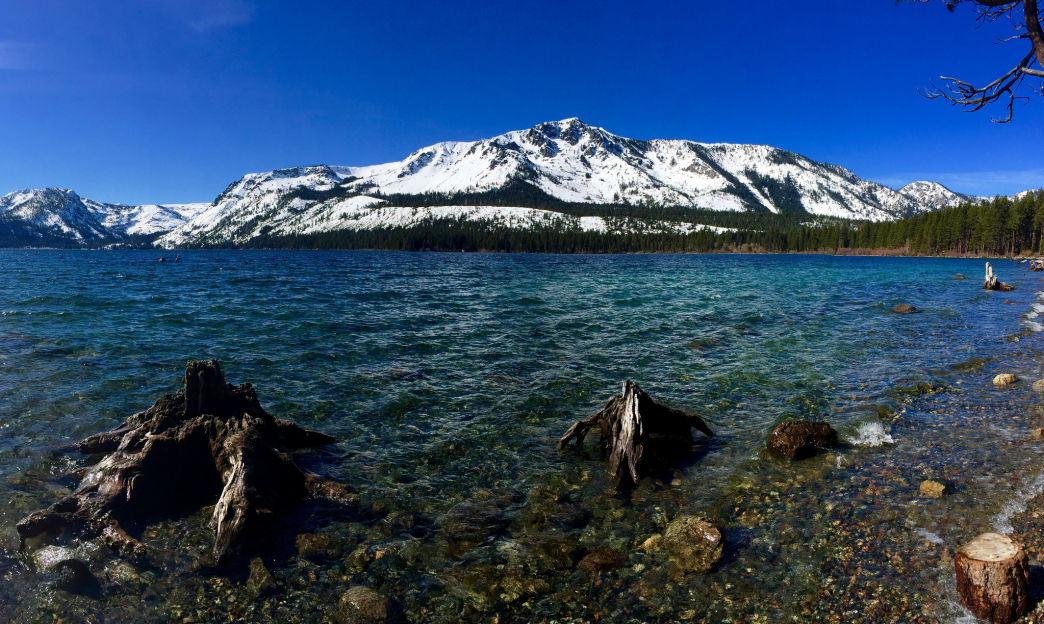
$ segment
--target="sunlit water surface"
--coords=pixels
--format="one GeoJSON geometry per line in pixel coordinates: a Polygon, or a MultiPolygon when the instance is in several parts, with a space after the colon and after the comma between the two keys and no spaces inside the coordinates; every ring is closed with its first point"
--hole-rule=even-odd
{"type": "Polygon", "coordinates": [[[570,256],[360,253],[187,252],[178,263],[159,263],[157,252],[0,251],[0,568],[0,610],[10,621],[180,622],[333,620],[341,592],[363,584],[394,598],[408,621],[866,621],[955,620],[965,615],[954,603],[952,554],[960,545],[984,530],[1009,530],[1011,517],[1044,488],[1037,402],[1029,383],[1043,376],[1037,323],[1039,279],[1019,264],[999,262],[1000,278],[1018,286],[1011,294],[981,291],[982,261],[804,256],[570,256]],[[208,566],[208,510],[131,528],[149,547],[148,559],[128,566],[102,548],[90,557],[96,588],[78,595],[51,588],[30,564],[38,542],[20,548],[14,524],[76,486],[68,474],[86,459],[52,449],[112,427],[179,386],[186,359],[218,358],[232,383],[252,381],[268,411],[339,438],[335,447],[298,454],[300,464],[353,487],[363,498],[359,510],[309,501],[281,520],[245,559],[224,570],[208,566]],[[584,454],[556,452],[555,441],[573,421],[596,412],[629,378],[659,401],[703,416],[717,435],[707,443],[699,435],[690,458],[644,479],[632,493],[611,493],[595,435],[584,454]],[[727,553],[711,573],[671,577],[665,554],[637,548],[678,514],[712,517],[726,535],[727,553]],[[842,447],[798,463],[766,454],[763,440],[785,418],[826,419],[842,433],[842,447]],[[479,544],[457,545],[445,512],[464,501],[492,513],[479,544]],[[595,547],[613,547],[628,557],[621,569],[597,576],[574,567],[578,556],[595,547]],[[245,588],[249,555],[260,555],[277,582],[276,593],[254,598],[245,588]],[[948,482],[952,493],[938,500],[921,496],[918,485],[927,478],[948,482]],[[988,383],[998,372],[1014,372],[1021,382],[999,390],[988,383]],[[911,303],[922,312],[903,316],[889,311],[898,303],[911,303]]]}

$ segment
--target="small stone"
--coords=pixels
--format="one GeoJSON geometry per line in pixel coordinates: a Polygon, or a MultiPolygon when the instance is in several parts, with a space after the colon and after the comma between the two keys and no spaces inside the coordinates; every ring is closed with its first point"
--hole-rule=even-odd
{"type": "Polygon", "coordinates": [[[918,311],[918,309],[911,305],[907,304],[899,304],[892,309],[893,312],[901,314],[905,314],[914,313],[918,311]]]}
{"type": "Polygon", "coordinates": [[[670,562],[683,574],[689,572],[703,572],[709,570],[721,558],[723,550],[723,539],[719,530],[709,522],[701,518],[690,516],[682,516],[671,522],[666,529],[662,542],[669,555],[670,562]]]}
{"type": "Polygon", "coordinates": [[[140,576],[135,568],[129,563],[125,561],[120,561],[112,565],[107,567],[106,571],[110,580],[117,585],[130,586],[138,585],[141,581],[140,576]]]}
{"type": "Polygon", "coordinates": [[[306,558],[323,558],[331,556],[331,539],[328,535],[305,533],[296,536],[296,544],[299,556],[306,558]]]}
{"type": "Polygon", "coordinates": [[[392,600],[368,587],[362,586],[357,586],[349,589],[342,595],[339,602],[338,619],[342,624],[369,624],[386,621],[393,613],[394,607],[392,600]]]}
{"type": "Polygon", "coordinates": [[[624,555],[615,550],[607,548],[595,548],[581,560],[578,564],[579,569],[594,573],[598,573],[611,571],[619,569],[627,559],[624,555]]]}
{"type": "Polygon", "coordinates": [[[648,538],[639,546],[639,550],[646,552],[660,552],[662,545],[662,535],[658,534],[654,534],[648,538]]]}
{"type": "Polygon", "coordinates": [[[1039,438],[1044,438],[1044,428],[1037,428],[1033,430],[1033,436],[1039,438]]]}
{"type": "Polygon", "coordinates": [[[1007,373],[999,374],[993,379],[993,383],[995,386],[1002,387],[1009,385],[1017,381],[1017,377],[1013,374],[1007,373]]]}
{"type": "Polygon", "coordinates": [[[1032,385],[1032,390],[1039,392],[1044,392],[1044,379],[1036,381],[1032,385]]]}
{"type": "Polygon", "coordinates": [[[947,490],[945,484],[930,480],[926,480],[921,483],[920,488],[921,493],[932,498],[941,498],[947,490]]]}
{"type": "Polygon", "coordinates": [[[373,555],[364,547],[359,547],[347,556],[344,561],[348,571],[355,573],[359,573],[365,570],[369,564],[373,561],[373,555]]]}
{"type": "Polygon", "coordinates": [[[500,593],[500,598],[508,604],[522,597],[538,595],[544,594],[550,591],[550,585],[542,579],[536,578],[508,575],[499,584],[498,590],[500,593]]]}
{"type": "Polygon", "coordinates": [[[966,279],[966,277],[959,273],[952,278],[954,280],[962,280],[966,279]]]}
{"type": "Polygon", "coordinates": [[[256,598],[272,593],[276,588],[274,578],[264,564],[260,557],[251,560],[249,565],[250,569],[250,575],[246,583],[246,588],[249,594],[256,598]]]}
{"type": "Polygon", "coordinates": [[[817,451],[835,446],[838,441],[837,432],[826,423],[809,421],[789,421],[779,424],[769,437],[767,443],[769,448],[785,456],[795,459],[811,456],[817,451]]]}

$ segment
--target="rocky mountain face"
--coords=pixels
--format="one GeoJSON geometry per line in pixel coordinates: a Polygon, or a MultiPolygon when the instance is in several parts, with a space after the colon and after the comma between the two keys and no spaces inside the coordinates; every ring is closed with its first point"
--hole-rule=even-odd
{"type": "Polygon", "coordinates": [[[170,231],[188,222],[207,204],[152,205],[130,206],[107,204],[80,197],[72,190],[49,188],[14,192],[0,198],[0,236],[16,237],[24,244],[38,243],[42,245],[65,241],[76,243],[118,242],[137,236],[146,237],[170,231]]]}
{"type": "Polygon", "coordinates": [[[448,208],[468,195],[499,199],[479,213],[456,206],[462,215],[497,214],[514,223],[512,198],[527,194],[542,197],[541,207],[554,210],[553,202],[627,205],[639,211],[644,206],[668,206],[737,211],[789,212],[854,219],[888,220],[978,198],[955,193],[934,182],[916,182],[898,191],[860,178],[843,167],[816,162],[793,152],[762,145],[711,144],[680,140],[637,140],[620,137],[572,118],[477,141],[440,143],[414,152],[402,161],[365,167],[309,166],[246,175],[223,191],[211,205],[123,206],[97,203],[59,189],[14,192],[0,200],[0,223],[40,237],[55,236],[76,241],[122,240],[134,235],[160,235],[156,243],[167,247],[241,241],[264,235],[276,236],[348,229],[386,227],[415,222],[409,211],[390,209],[405,196],[423,196],[448,208]]]}

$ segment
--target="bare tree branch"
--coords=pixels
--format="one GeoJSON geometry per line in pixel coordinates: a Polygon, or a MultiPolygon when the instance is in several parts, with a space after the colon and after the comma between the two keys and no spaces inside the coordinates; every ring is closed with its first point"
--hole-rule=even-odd
{"type": "MultiPolygon", "coordinates": [[[[989,104],[1006,99],[1007,117],[999,120],[991,117],[992,122],[1005,123],[1012,121],[1014,102],[1019,99],[1030,99],[1016,95],[1026,76],[1044,77],[1044,70],[1032,67],[1035,62],[1044,69],[1044,29],[1041,25],[1041,11],[1038,7],[1038,0],[942,0],[951,12],[960,4],[968,2],[975,6],[981,22],[991,22],[1005,16],[1011,20],[1013,29],[1019,34],[998,41],[998,43],[1027,39],[1032,43],[1030,51],[1017,66],[999,78],[981,88],[954,78],[945,77],[941,78],[950,82],[945,91],[938,89],[933,83],[931,89],[920,92],[929,99],[943,98],[957,105],[965,107],[967,112],[977,111],[989,104]],[[1021,21],[1016,18],[1016,10],[1021,7],[1021,21]]],[[[1044,97],[1044,85],[1029,88],[1044,97]]],[[[910,2],[928,3],[934,0],[910,0],[910,2]]]]}

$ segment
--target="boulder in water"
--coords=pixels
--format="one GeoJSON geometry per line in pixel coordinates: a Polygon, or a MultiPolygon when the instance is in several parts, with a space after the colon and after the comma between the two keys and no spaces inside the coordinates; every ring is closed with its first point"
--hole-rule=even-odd
{"type": "Polygon", "coordinates": [[[837,432],[828,423],[809,421],[787,421],[778,425],[769,436],[767,444],[770,449],[792,459],[799,459],[813,455],[818,451],[827,449],[836,445],[838,441],[837,432]]]}
{"type": "Polygon", "coordinates": [[[681,516],[668,524],[662,539],[663,548],[668,552],[670,562],[675,571],[684,574],[690,572],[703,572],[711,569],[722,556],[724,540],[718,528],[705,519],[693,516],[681,516]]]}
{"type": "Polygon", "coordinates": [[[1014,374],[1006,373],[995,375],[992,383],[998,387],[1002,387],[1007,386],[1016,382],[1017,378],[1014,374]]]}
{"type": "Polygon", "coordinates": [[[901,314],[906,314],[918,312],[918,309],[911,305],[907,304],[900,304],[895,306],[892,310],[893,312],[901,314]]]}
{"type": "Polygon", "coordinates": [[[964,280],[967,278],[962,274],[958,273],[951,279],[956,280],[964,280]]]}

